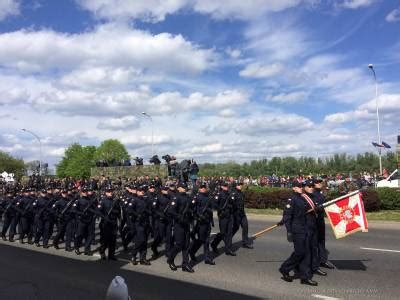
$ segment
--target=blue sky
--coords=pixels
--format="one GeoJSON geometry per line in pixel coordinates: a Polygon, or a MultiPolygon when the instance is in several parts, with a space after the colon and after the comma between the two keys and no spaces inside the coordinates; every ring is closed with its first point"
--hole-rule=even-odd
{"type": "Polygon", "coordinates": [[[27,127],[42,138],[44,159],[52,165],[62,157],[65,147],[74,142],[97,145],[106,138],[119,138],[127,147],[132,156],[151,156],[151,124],[140,112],[144,111],[153,117],[155,150],[159,154],[176,154],[179,159],[194,158],[202,162],[211,161],[220,162],[230,160],[244,161],[275,156],[326,156],[340,152],[352,154],[373,150],[370,142],[376,140],[375,93],[373,77],[367,65],[373,62],[378,78],[383,140],[394,146],[399,131],[400,103],[400,1],[366,0],[227,0],[223,1],[201,0],[69,0],[49,1],[0,0],[0,149],[30,161],[38,158],[38,146],[32,137],[20,130],[27,127]]]}

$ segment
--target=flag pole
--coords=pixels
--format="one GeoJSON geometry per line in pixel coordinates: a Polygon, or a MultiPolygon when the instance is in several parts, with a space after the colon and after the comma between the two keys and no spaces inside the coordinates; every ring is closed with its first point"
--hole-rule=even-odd
{"type": "MultiPolygon", "coordinates": [[[[324,203],[320,206],[318,207],[324,208],[329,206],[341,200],[359,193],[359,190],[357,190],[350,193],[334,199],[324,203]]],[[[310,209],[306,212],[309,213],[315,210],[314,209],[310,209]]]]}
{"type": "Polygon", "coordinates": [[[252,235],[252,238],[255,239],[261,235],[274,229],[278,227],[279,225],[277,224],[275,225],[274,225],[263,230],[252,235]]]}

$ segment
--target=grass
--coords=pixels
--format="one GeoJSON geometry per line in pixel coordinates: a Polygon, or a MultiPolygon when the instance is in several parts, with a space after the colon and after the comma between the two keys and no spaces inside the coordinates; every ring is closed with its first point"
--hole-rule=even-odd
{"type": "MultiPolygon", "coordinates": [[[[400,210],[382,210],[378,212],[367,212],[367,220],[372,221],[395,221],[400,222],[400,210]]],[[[278,209],[255,209],[247,208],[246,211],[248,214],[265,215],[282,215],[282,210],[278,209]]]]}

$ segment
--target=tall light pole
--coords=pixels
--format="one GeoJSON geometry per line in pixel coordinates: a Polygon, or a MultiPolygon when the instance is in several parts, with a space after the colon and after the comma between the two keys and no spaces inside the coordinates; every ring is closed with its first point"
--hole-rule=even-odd
{"type": "Polygon", "coordinates": [[[152,144],[151,148],[152,154],[152,158],[154,155],[154,132],[153,119],[150,115],[145,112],[142,112],[142,115],[149,118],[151,122],[151,144],[152,144]]]}
{"type": "Polygon", "coordinates": [[[39,174],[41,177],[42,163],[41,165],[42,157],[42,145],[41,140],[39,136],[33,132],[24,128],[22,129],[21,130],[30,134],[36,138],[38,140],[40,148],[39,166],[39,174]]]}
{"type": "MultiPolygon", "coordinates": [[[[375,84],[375,90],[376,108],[377,126],[378,144],[381,145],[382,141],[381,142],[380,125],[379,111],[378,100],[378,84],[375,69],[374,71],[374,67],[371,63],[367,66],[370,68],[373,73],[375,84]]],[[[381,176],[383,172],[382,167],[382,162],[381,149],[382,148],[378,147],[379,160],[380,174],[381,176]]]]}

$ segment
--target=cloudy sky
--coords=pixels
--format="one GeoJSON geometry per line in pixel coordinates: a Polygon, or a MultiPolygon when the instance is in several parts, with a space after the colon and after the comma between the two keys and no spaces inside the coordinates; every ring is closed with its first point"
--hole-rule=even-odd
{"type": "Polygon", "coordinates": [[[393,0],[112,0],[0,0],[0,149],[29,161],[38,158],[39,148],[32,136],[19,129],[30,129],[42,138],[44,160],[53,165],[62,157],[65,147],[75,142],[97,145],[104,139],[117,138],[127,146],[131,155],[149,157],[151,153],[151,121],[140,113],[144,111],[153,118],[155,152],[159,154],[176,154],[179,159],[194,158],[202,162],[208,161],[221,162],[233,159],[240,161],[286,155],[299,156],[303,155],[323,157],[338,152],[356,153],[373,150],[371,142],[376,141],[375,90],[373,75],[367,64],[373,63],[378,77],[383,140],[394,146],[400,127],[400,1],[393,0]]]}

